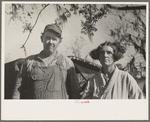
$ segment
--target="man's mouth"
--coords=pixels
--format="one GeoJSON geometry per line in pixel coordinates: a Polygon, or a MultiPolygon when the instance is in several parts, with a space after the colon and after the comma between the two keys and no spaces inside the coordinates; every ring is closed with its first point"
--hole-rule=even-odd
{"type": "Polygon", "coordinates": [[[49,46],[49,48],[54,48],[54,46],[49,46]]]}

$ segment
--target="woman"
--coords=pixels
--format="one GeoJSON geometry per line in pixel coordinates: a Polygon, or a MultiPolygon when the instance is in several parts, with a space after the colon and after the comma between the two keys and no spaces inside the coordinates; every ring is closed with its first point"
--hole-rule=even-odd
{"type": "Polygon", "coordinates": [[[99,72],[91,78],[88,82],[83,95],[82,98],[83,99],[142,99],[144,98],[143,94],[134,78],[128,73],[124,71],[119,70],[115,65],[114,62],[118,60],[123,57],[123,53],[125,53],[125,48],[118,43],[104,42],[106,43],[102,43],[98,48],[93,50],[90,52],[90,56],[94,59],[98,59],[100,62],[102,66],[102,68],[100,72],[99,72]]]}

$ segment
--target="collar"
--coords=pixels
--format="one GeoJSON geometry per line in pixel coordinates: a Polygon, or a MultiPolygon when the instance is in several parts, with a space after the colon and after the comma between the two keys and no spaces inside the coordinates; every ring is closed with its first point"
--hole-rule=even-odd
{"type": "Polygon", "coordinates": [[[40,62],[40,66],[45,67],[49,66],[50,63],[56,60],[58,59],[56,58],[58,58],[60,54],[59,54],[57,50],[53,57],[51,54],[49,57],[52,56],[52,58],[50,62],[49,62],[47,66],[41,57],[40,59],[41,52],[42,53],[43,53],[43,49],[40,53],[35,56],[36,60],[38,60],[40,62]]]}
{"type": "MultiPolygon", "coordinates": [[[[58,51],[56,51],[56,53],[54,55],[53,60],[57,59],[57,58],[59,55],[58,51]]],[[[39,60],[43,60],[40,58],[40,56],[43,52],[43,50],[38,54],[37,53],[36,58],[41,59],[39,60]]],[[[51,56],[50,54],[49,58],[51,56]]],[[[53,54],[52,53],[52,55],[53,55],[53,54]]]]}
{"type": "Polygon", "coordinates": [[[116,82],[117,84],[118,71],[120,70],[116,67],[118,66],[115,66],[115,69],[110,79],[107,87],[104,92],[105,95],[108,91],[109,93],[110,88],[112,88],[112,87],[116,82]]]}

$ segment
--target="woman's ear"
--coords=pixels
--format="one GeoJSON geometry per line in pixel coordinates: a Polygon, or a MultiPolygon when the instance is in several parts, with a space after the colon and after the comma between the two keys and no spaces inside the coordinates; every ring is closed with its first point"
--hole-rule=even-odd
{"type": "Polygon", "coordinates": [[[60,44],[62,42],[62,38],[60,38],[60,44]]]}
{"type": "Polygon", "coordinates": [[[41,36],[40,39],[41,37],[41,42],[43,42],[43,35],[41,35],[41,36]]]}

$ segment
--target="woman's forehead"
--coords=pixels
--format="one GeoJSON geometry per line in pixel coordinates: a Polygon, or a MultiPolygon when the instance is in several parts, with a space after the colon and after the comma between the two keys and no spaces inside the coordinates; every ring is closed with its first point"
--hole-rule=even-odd
{"type": "Polygon", "coordinates": [[[102,46],[100,49],[100,51],[107,51],[114,52],[112,47],[110,46],[102,46]]]}

